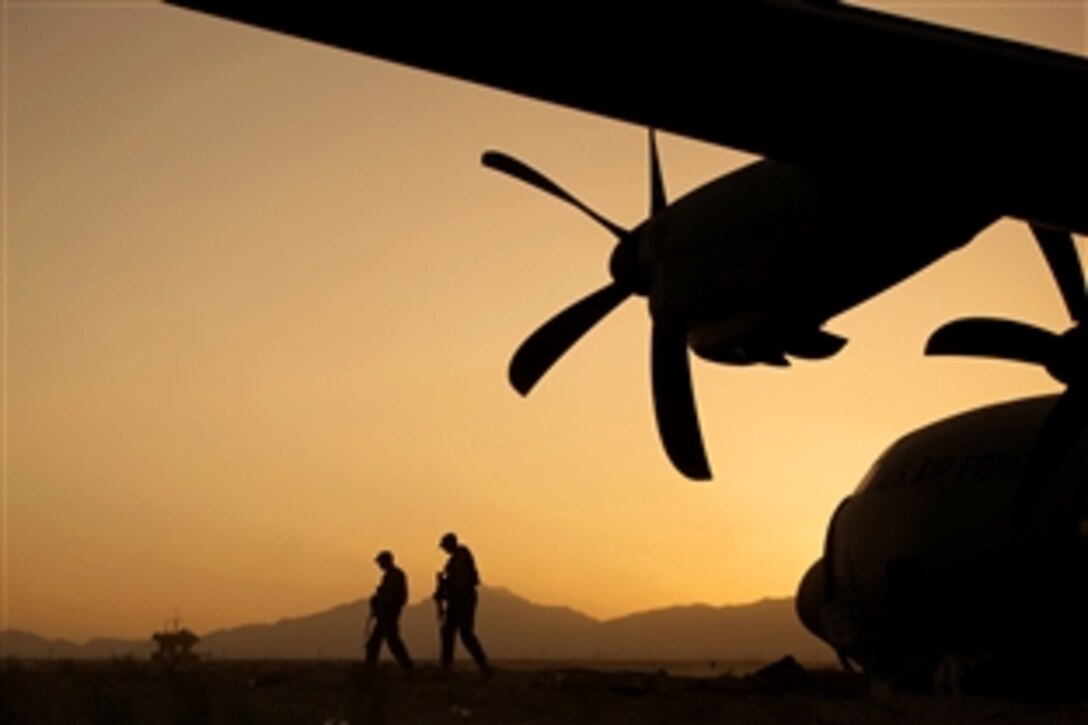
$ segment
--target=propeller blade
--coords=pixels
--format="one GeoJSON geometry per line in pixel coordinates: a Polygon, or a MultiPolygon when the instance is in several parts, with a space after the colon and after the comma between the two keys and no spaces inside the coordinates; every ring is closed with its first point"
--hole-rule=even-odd
{"type": "Polygon", "coordinates": [[[481,161],[484,166],[505,173],[556,197],[574,206],[608,230],[619,239],[626,237],[627,231],[596,212],[551,180],[522,162],[504,153],[495,151],[488,151],[483,154],[481,161]]]}
{"type": "Polygon", "coordinates": [[[1088,423],[1088,392],[1072,384],[1059,398],[1040,431],[1038,439],[1026,465],[1015,495],[1014,504],[1014,522],[1020,531],[1025,530],[1051,487],[1054,479],[1069,453],[1088,423]]]}
{"type": "Polygon", "coordinates": [[[947,323],[931,335],[924,350],[927,355],[961,355],[989,357],[1046,365],[1053,355],[1059,335],[1025,323],[991,318],[966,318],[947,323]]]}
{"type": "Polygon", "coordinates": [[[664,447],[674,466],[687,477],[696,480],[709,480],[711,475],[701,436],[691,380],[685,332],[682,327],[657,323],[653,325],[651,359],[653,398],[659,434],[664,447]]]}
{"type": "Polygon", "coordinates": [[[571,305],[550,319],[538,328],[519,346],[510,363],[508,375],[511,384],[521,395],[527,395],[539,380],[561,356],[583,336],[594,325],[628,297],[630,293],[613,282],[601,288],[571,305]]]}
{"type": "Polygon", "coordinates": [[[1052,274],[1057,282],[1069,314],[1075,322],[1085,321],[1088,316],[1088,294],[1085,289],[1085,279],[1073,237],[1068,231],[1054,229],[1031,224],[1031,229],[1046,258],[1052,274]]]}
{"type": "Polygon", "coordinates": [[[659,160],[654,129],[650,128],[649,133],[649,141],[651,188],[651,216],[666,208],[668,204],[665,191],[662,173],[659,160]]]}

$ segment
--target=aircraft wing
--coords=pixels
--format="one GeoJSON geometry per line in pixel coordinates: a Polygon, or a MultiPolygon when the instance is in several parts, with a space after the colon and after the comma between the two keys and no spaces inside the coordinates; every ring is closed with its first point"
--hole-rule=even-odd
{"type": "Polygon", "coordinates": [[[966,198],[989,201],[1002,213],[1088,235],[1088,59],[822,0],[734,0],[716,5],[713,12],[690,9],[639,13],[627,10],[604,22],[572,6],[519,4],[515,10],[485,10],[463,3],[428,6],[390,4],[368,14],[358,6],[343,4],[245,2],[226,0],[166,0],[172,4],[590,112],[835,173],[868,174],[899,194],[914,184],[949,183],[966,198]]]}

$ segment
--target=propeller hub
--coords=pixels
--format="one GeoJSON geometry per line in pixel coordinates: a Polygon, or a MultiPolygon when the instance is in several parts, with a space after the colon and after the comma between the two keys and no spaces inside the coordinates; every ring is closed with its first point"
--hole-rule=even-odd
{"type": "Polygon", "coordinates": [[[1088,359],[1088,330],[1078,323],[1059,337],[1054,355],[1046,362],[1046,369],[1057,380],[1068,385],[1085,376],[1088,359]]]}
{"type": "Polygon", "coordinates": [[[650,277],[647,270],[640,260],[639,249],[639,242],[640,236],[636,230],[623,236],[612,252],[609,263],[609,269],[612,277],[618,284],[632,293],[644,296],[648,296],[650,289],[650,277]]]}

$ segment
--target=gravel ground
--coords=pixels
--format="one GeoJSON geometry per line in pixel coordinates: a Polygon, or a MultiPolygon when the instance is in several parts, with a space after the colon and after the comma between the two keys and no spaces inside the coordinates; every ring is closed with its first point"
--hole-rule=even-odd
{"type": "Polygon", "coordinates": [[[140,661],[120,660],[109,662],[9,662],[2,672],[0,721],[9,724],[38,723],[188,723],[357,725],[361,723],[741,723],[745,724],[916,723],[1060,724],[1088,722],[1088,702],[902,694],[860,675],[828,670],[799,671],[773,681],[754,675],[729,674],[716,677],[679,677],[658,672],[512,668],[499,667],[490,679],[465,668],[446,678],[433,667],[420,667],[410,679],[388,667],[368,676],[358,664],[343,662],[205,662],[188,671],[164,672],[140,661]]]}

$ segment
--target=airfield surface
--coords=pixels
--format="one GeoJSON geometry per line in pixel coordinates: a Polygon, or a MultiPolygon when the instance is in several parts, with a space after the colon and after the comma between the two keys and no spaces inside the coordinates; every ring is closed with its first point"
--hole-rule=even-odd
{"type": "Polygon", "coordinates": [[[120,660],[108,662],[9,662],[2,673],[0,721],[13,725],[25,723],[306,723],[329,725],[372,723],[743,723],[747,724],[916,723],[1088,723],[1088,703],[943,696],[896,693],[859,675],[828,670],[808,671],[799,679],[772,683],[752,674],[733,673],[699,677],[670,675],[660,671],[611,671],[550,667],[501,667],[486,680],[467,668],[445,678],[433,667],[421,666],[410,680],[388,667],[369,677],[358,664],[343,662],[205,662],[188,671],[163,672],[142,661],[120,660]]]}

